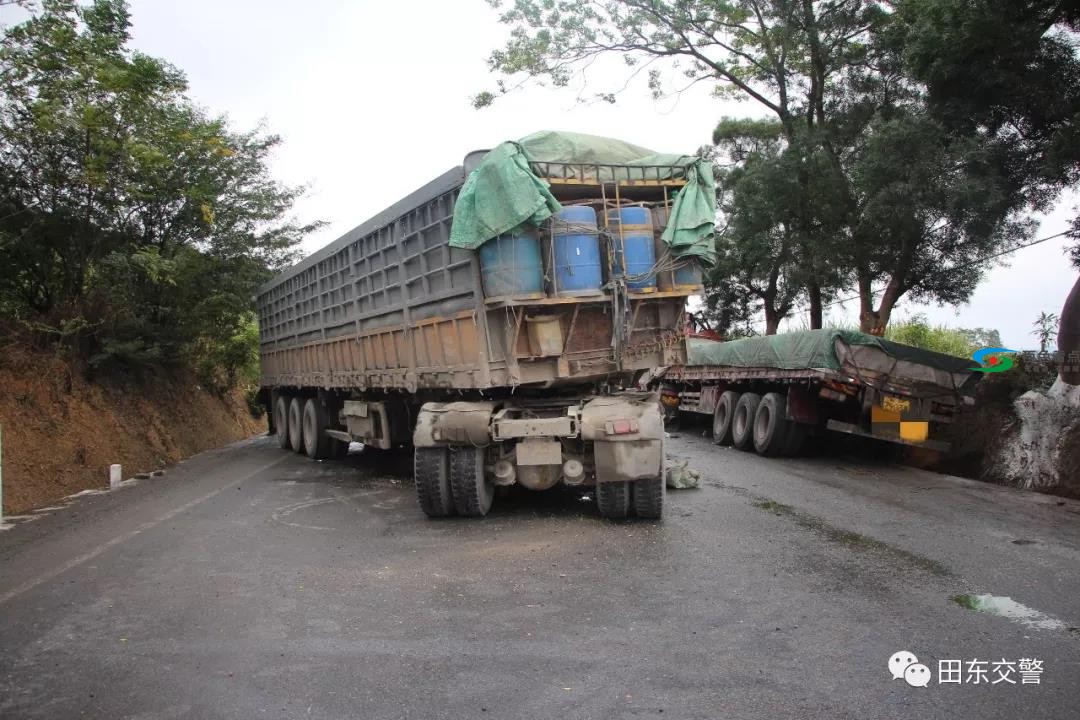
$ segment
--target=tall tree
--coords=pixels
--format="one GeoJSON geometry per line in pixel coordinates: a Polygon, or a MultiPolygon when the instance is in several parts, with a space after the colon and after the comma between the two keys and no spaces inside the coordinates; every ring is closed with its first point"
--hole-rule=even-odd
{"type": "MultiPolygon", "coordinates": [[[[579,70],[601,55],[621,55],[634,70],[647,66],[654,93],[665,92],[659,65],[666,64],[692,82],[712,82],[718,95],[752,101],[778,122],[786,156],[801,160],[792,164],[795,200],[777,195],[792,245],[796,248],[813,327],[821,326],[823,299],[839,268],[856,276],[862,301],[862,329],[881,333],[897,301],[905,294],[948,303],[967,298],[994,247],[1001,250],[1023,237],[1024,226],[1010,223],[1012,208],[1007,202],[990,203],[1008,193],[996,185],[992,161],[981,161],[966,139],[954,147],[955,136],[925,122],[919,92],[903,76],[893,50],[878,41],[893,20],[884,3],[865,0],[729,0],[587,0],[580,2],[517,0],[500,17],[512,30],[506,46],[490,55],[491,69],[515,81],[548,80],[563,86],[579,70]],[[924,154],[918,167],[888,164],[883,153],[909,152],[898,144],[903,139],[932,143],[935,149],[948,149],[949,164],[924,154]],[[966,191],[967,174],[972,173],[980,190],[992,189],[985,203],[966,191]],[[952,256],[959,260],[949,267],[964,276],[952,282],[943,279],[942,266],[952,256]],[[928,180],[946,197],[911,191],[928,180]],[[976,214],[992,209],[985,222],[975,222],[976,214]],[[874,285],[886,286],[878,301],[874,285]]],[[[476,97],[478,106],[492,102],[497,95],[489,92],[476,97]]]]}
{"type": "Polygon", "coordinates": [[[97,0],[85,6],[69,0],[43,0],[41,10],[25,22],[4,30],[0,46],[0,265],[0,307],[38,327],[80,327],[79,341],[90,354],[114,348],[150,359],[175,356],[212,338],[233,337],[250,321],[251,292],[270,269],[288,259],[297,240],[313,226],[293,222],[287,214],[301,190],[281,185],[270,176],[268,158],[279,139],[259,132],[234,132],[223,118],[210,116],[185,97],[186,79],[176,67],[129,49],[129,14],[122,0],[97,0]]]}
{"type": "Polygon", "coordinates": [[[779,122],[726,119],[713,131],[720,168],[718,175],[718,193],[725,223],[717,238],[718,260],[709,277],[709,295],[727,298],[740,295],[754,298],[765,316],[765,335],[775,334],[781,320],[789,314],[802,291],[798,242],[796,235],[799,189],[795,180],[799,163],[787,150],[779,122]]]}
{"type": "MultiPolygon", "coordinates": [[[[883,41],[902,59],[905,73],[925,87],[929,112],[950,131],[980,135],[995,151],[997,162],[1023,203],[1034,210],[1046,210],[1066,187],[1074,186],[1080,178],[1080,60],[1077,55],[1076,33],[1080,30],[1080,3],[1056,0],[900,0],[894,4],[897,12],[883,41]]],[[[1080,242],[1072,250],[1073,261],[1080,269],[1080,242]]],[[[1080,240],[1080,217],[1073,225],[1073,236],[1080,240]]]]}

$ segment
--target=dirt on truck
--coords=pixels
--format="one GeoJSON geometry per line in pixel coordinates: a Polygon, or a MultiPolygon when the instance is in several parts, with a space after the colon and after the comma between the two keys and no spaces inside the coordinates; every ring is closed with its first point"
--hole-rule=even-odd
{"type": "Polygon", "coordinates": [[[468,155],[463,162],[266,284],[259,293],[261,384],[280,445],[319,459],[342,454],[353,440],[375,450],[412,447],[418,503],[427,516],[484,516],[493,504],[495,486],[520,485],[540,492],[558,484],[593,487],[601,515],[660,518],[664,499],[662,415],[656,392],[635,389],[638,377],[654,367],[685,362],[682,326],[686,297],[701,290],[702,268],[713,262],[714,182],[709,164],[694,156],[659,154],[618,140],[568,133],[544,132],[468,155]]]}
{"type": "Polygon", "coordinates": [[[808,437],[825,432],[839,432],[940,451],[948,451],[948,444],[939,438],[962,404],[973,404],[974,387],[981,376],[974,361],[909,346],[859,332],[823,329],[724,342],[695,336],[687,339],[687,362],[659,368],[642,380],[643,386],[658,388],[668,418],[681,412],[711,416],[714,443],[755,451],[764,456],[791,456],[799,453],[808,437]]]}

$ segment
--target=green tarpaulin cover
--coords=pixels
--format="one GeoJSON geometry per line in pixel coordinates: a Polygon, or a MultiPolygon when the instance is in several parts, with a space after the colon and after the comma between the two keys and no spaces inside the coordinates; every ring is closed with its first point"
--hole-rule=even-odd
{"type": "MultiPolygon", "coordinates": [[[[709,265],[714,263],[715,182],[709,162],[693,156],[662,154],[619,140],[576,133],[542,131],[515,142],[504,142],[490,152],[466,180],[456,203],[450,241],[451,246],[474,250],[490,239],[524,225],[538,226],[562,208],[548,188],[548,184],[531,170],[529,162],[576,163],[634,166],[674,166],[684,169],[688,182],[675,196],[668,225],[662,237],[676,256],[696,255],[709,265]]],[[[618,168],[603,172],[601,180],[610,181],[640,176],[629,169],[623,174],[618,168]]]]}
{"type": "Polygon", "coordinates": [[[950,373],[969,372],[978,365],[974,361],[905,345],[856,331],[823,329],[788,333],[723,342],[698,338],[687,338],[688,365],[709,365],[785,369],[811,369],[840,370],[841,364],[836,352],[836,341],[840,340],[850,346],[869,346],[877,348],[893,358],[920,364],[950,373]]]}

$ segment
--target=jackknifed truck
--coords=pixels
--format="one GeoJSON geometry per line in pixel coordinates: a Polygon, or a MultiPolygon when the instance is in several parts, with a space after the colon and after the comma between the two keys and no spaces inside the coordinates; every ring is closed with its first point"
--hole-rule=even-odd
{"type": "Polygon", "coordinates": [[[701,289],[702,269],[714,262],[715,186],[710,163],[694,156],[660,154],[617,140],[571,133],[542,132],[465,156],[466,160],[263,285],[258,295],[262,395],[279,445],[319,460],[344,454],[353,440],[375,450],[411,447],[419,507],[430,517],[487,515],[498,487],[517,484],[539,492],[557,485],[592,486],[601,516],[660,518],[664,499],[664,427],[657,391],[636,389],[639,377],[651,368],[685,363],[685,299],[701,289]]]}

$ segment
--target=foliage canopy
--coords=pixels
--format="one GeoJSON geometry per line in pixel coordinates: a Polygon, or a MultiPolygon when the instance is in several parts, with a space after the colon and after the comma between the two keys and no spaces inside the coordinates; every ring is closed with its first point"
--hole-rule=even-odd
{"type": "MultiPolygon", "coordinates": [[[[1062,4],[1024,0],[1037,19],[1018,18],[1007,0],[828,0],[512,0],[489,0],[511,32],[508,42],[489,56],[490,69],[502,76],[497,90],[474,98],[479,107],[529,81],[566,85],[599,57],[621,56],[631,75],[646,71],[654,96],[708,82],[718,96],[748,101],[756,108],[752,118],[722,118],[713,136],[720,169],[721,251],[731,261],[711,278],[715,287],[732,284],[761,300],[770,332],[799,296],[809,301],[812,327],[821,327],[823,299],[854,284],[861,298],[861,328],[880,334],[901,297],[946,303],[966,301],[995,255],[1021,244],[1033,231],[1021,212],[1046,205],[1071,180],[1071,124],[1080,87],[1071,40],[1050,29],[1073,20],[1062,4]],[[986,7],[996,12],[995,38],[1012,32],[1006,20],[1017,19],[1019,32],[999,58],[992,43],[979,36],[978,13],[986,7]],[[1031,110],[1050,86],[1063,87],[1044,118],[1031,110]],[[949,88],[960,85],[970,92],[958,108],[948,105],[949,88]],[[1005,85],[1009,113],[991,104],[1005,85]],[[1028,70],[1009,72],[1011,62],[1030,59],[1028,70]],[[1030,91],[1017,87],[1029,74],[1038,76],[1030,91]],[[997,75],[986,79],[982,59],[997,75]],[[1024,111],[1029,123],[1016,125],[1024,111]]],[[[613,102],[618,92],[601,89],[597,96],[613,102]]]]}
{"type": "Polygon", "coordinates": [[[117,360],[136,362],[187,361],[208,375],[223,369],[226,383],[251,362],[253,290],[272,270],[291,259],[295,244],[312,226],[290,220],[289,211],[302,189],[283,186],[270,177],[268,158],[280,139],[259,130],[239,132],[187,99],[185,75],[171,64],[129,49],[129,14],[122,0],[97,0],[85,6],[69,0],[44,0],[40,11],[22,24],[5,29],[0,44],[0,266],[0,310],[36,330],[64,336],[92,365],[117,360]]]}

